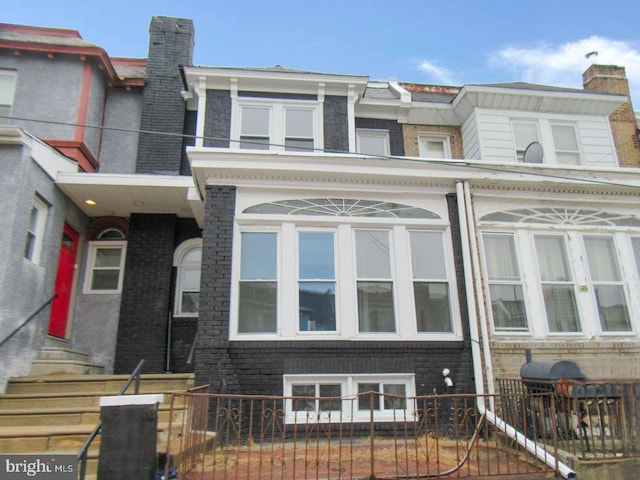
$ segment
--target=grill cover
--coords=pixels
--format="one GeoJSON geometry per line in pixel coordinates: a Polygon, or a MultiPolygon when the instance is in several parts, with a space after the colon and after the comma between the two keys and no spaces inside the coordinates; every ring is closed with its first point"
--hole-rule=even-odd
{"type": "Polygon", "coordinates": [[[521,379],[526,380],[555,381],[562,379],[586,380],[586,377],[576,363],[572,361],[559,360],[557,361],[532,361],[524,364],[521,368],[520,373],[521,379]]]}

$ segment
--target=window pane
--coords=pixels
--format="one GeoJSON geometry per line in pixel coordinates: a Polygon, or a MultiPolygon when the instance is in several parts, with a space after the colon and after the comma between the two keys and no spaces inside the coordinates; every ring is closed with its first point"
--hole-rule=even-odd
{"type": "Polygon", "coordinates": [[[638,273],[640,276],[640,238],[633,238],[632,241],[632,245],[635,257],[637,269],[638,269],[638,273]]]}
{"type": "Polygon", "coordinates": [[[382,279],[387,279],[391,278],[389,241],[389,235],[387,231],[367,231],[359,230],[355,232],[356,246],[357,274],[359,278],[382,279]]]}
{"type": "Polygon", "coordinates": [[[578,315],[576,306],[574,289],[572,285],[543,285],[543,293],[549,328],[549,332],[579,332],[580,330],[578,315]]]}
{"type": "Polygon", "coordinates": [[[313,139],[313,110],[297,109],[291,109],[286,109],[285,130],[285,137],[304,137],[313,139]]]}
{"type": "Polygon", "coordinates": [[[485,235],[484,240],[488,275],[490,280],[499,280],[503,281],[514,280],[520,280],[520,276],[517,262],[513,236],[509,235],[485,235]]]}
{"type": "Polygon", "coordinates": [[[423,333],[441,333],[443,332],[452,333],[452,328],[449,297],[448,284],[444,283],[436,283],[414,282],[414,293],[418,332],[423,333]]]}
{"type": "Polygon", "coordinates": [[[238,329],[239,333],[275,333],[277,329],[277,286],[276,282],[240,282],[239,309],[239,324],[238,329]]]}
{"type": "Polygon", "coordinates": [[[525,150],[527,146],[533,142],[539,141],[538,131],[537,124],[530,122],[514,122],[513,124],[514,136],[517,150],[525,150]]]}
{"type": "Polygon", "coordinates": [[[270,139],[267,137],[260,137],[244,136],[240,136],[240,149],[246,149],[269,150],[270,148],[270,139]]]}
{"type": "Polygon", "coordinates": [[[285,151],[314,151],[314,139],[303,139],[289,138],[285,138],[285,151]]]}
{"type": "Polygon", "coordinates": [[[358,401],[358,406],[359,410],[379,410],[380,408],[379,395],[375,394],[366,394],[369,392],[380,392],[380,385],[377,383],[358,383],[358,395],[360,395],[358,401]]]}
{"type": "Polygon", "coordinates": [[[256,279],[271,280],[276,279],[277,275],[277,233],[263,233],[243,232],[241,236],[241,280],[258,280],[256,279]]]}
{"type": "Polygon", "coordinates": [[[322,384],[318,386],[321,399],[319,401],[319,411],[338,411],[342,410],[341,393],[341,384],[328,384],[326,385],[322,384]],[[324,400],[321,398],[326,398],[328,397],[335,397],[333,398],[324,400]]]}
{"type": "MultiPolygon", "coordinates": [[[[292,396],[297,397],[316,397],[315,388],[315,384],[310,385],[292,385],[292,396]]],[[[307,399],[293,399],[294,411],[315,411],[315,398],[309,398],[307,399]]]]}
{"type": "Polygon", "coordinates": [[[181,313],[198,313],[199,309],[199,292],[195,291],[196,292],[186,292],[182,292],[181,313]]]}
{"type": "Polygon", "coordinates": [[[13,72],[9,73],[4,73],[0,72],[0,105],[10,105],[13,103],[13,99],[15,86],[16,76],[13,72]]]}
{"type": "Polygon", "coordinates": [[[552,132],[555,146],[556,150],[566,150],[577,151],[578,147],[575,130],[574,126],[568,125],[552,125],[552,132]]]}
{"type": "Polygon", "coordinates": [[[193,268],[191,269],[186,269],[182,270],[182,277],[181,288],[185,290],[199,291],[200,287],[200,269],[193,268]]]}
{"type": "Polygon", "coordinates": [[[252,107],[242,107],[241,132],[242,136],[269,136],[269,121],[270,109],[268,108],[252,107]]]}
{"type": "Polygon", "coordinates": [[[410,232],[411,250],[411,257],[414,279],[447,279],[446,272],[442,237],[442,233],[438,232],[415,232],[410,232]]]}
{"type": "Polygon", "coordinates": [[[445,145],[443,140],[432,140],[424,139],[422,142],[424,156],[431,158],[445,158],[445,145]]]}
{"type": "Polygon", "coordinates": [[[527,329],[527,322],[522,287],[518,285],[505,285],[495,284],[490,286],[491,306],[493,315],[494,325],[496,329],[519,329],[523,330],[527,329]]]}
{"type": "Polygon", "coordinates": [[[395,332],[393,296],[392,282],[358,282],[357,289],[359,328],[359,332],[395,332]]]}
{"type": "Polygon", "coordinates": [[[568,165],[580,165],[580,157],[579,153],[561,152],[556,152],[556,159],[559,164],[568,165]]]}
{"type": "Polygon", "coordinates": [[[95,263],[95,267],[120,267],[121,256],[122,250],[119,248],[97,248],[96,251],[95,263]]]}
{"type": "Polygon", "coordinates": [[[541,278],[542,281],[572,281],[567,264],[564,237],[539,236],[535,236],[535,242],[541,278]]]}
{"type": "Polygon", "coordinates": [[[331,282],[299,282],[299,325],[300,331],[336,331],[335,303],[335,283],[331,282]]]}
{"type": "Polygon", "coordinates": [[[190,250],[183,256],[182,261],[182,263],[190,263],[201,264],[202,252],[201,248],[194,248],[190,250]]]}
{"type": "Polygon", "coordinates": [[[388,154],[388,136],[385,134],[376,135],[358,134],[358,148],[359,153],[384,156],[388,154]]]}
{"type": "Polygon", "coordinates": [[[385,384],[383,388],[385,396],[384,397],[384,408],[388,410],[397,409],[406,409],[406,390],[405,385],[385,384]],[[392,395],[393,397],[388,396],[392,395]]]}
{"type": "Polygon", "coordinates": [[[623,287],[619,285],[599,285],[595,287],[595,292],[602,329],[609,332],[616,331],[631,331],[631,327],[623,287]]]}
{"type": "Polygon", "coordinates": [[[117,290],[119,281],[119,270],[94,270],[93,273],[91,289],[94,290],[117,290]]]}
{"type": "Polygon", "coordinates": [[[34,234],[30,231],[28,231],[27,234],[24,257],[30,260],[33,260],[33,258],[35,247],[35,243],[36,239],[34,234]]]}
{"type": "Polygon", "coordinates": [[[299,234],[299,279],[335,279],[334,266],[334,233],[303,232],[299,234]]]}
{"type": "Polygon", "coordinates": [[[585,245],[587,253],[588,261],[591,277],[593,281],[620,281],[620,276],[617,264],[613,241],[612,237],[585,237],[585,245]]]}

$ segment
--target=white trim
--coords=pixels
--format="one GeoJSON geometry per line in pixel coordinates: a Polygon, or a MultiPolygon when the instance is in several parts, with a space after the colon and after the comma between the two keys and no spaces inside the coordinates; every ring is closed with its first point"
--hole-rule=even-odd
{"type": "Polygon", "coordinates": [[[206,85],[206,78],[201,76],[198,80],[198,84],[195,90],[198,98],[196,117],[196,133],[195,146],[201,148],[204,146],[204,140],[205,130],[207,94],[206,85]]]}
{"type": "Polygon", "coordinates": [[[398,416],[409,421],[417,421],[415,399],[416,394],[415,385],[415,374],[411,373],[353,373],[351,374],[283,374],[283,392],[285,397],[290,397],[285,400],[285,423],[289,424],[300,423],[368,422],[371,418],[371,411],[368,409],[360,411],[358,407],[358,383],[377,383],[381,385],[404,385],[405,391],[406,409],[385,409],[383,400],[379,398],[379,408],[373,411],[373,422],[385,422],[397,420],[398,416]],[[324,413],[317,410],[311,412],[293,412],[292,387],[296,385],[321,385],[323,384],[339,384],[341,388],[342,409],[324,413]]]}
{"type": "MultiPolygon", "coordinates": [[[[83,289],[83,294],[118,294],[122,292],[127,243],[126,241],[92,241],[88,243],[88,250],[86,268],[83,289]],[[92,289],[93,274],[96,269],[95,265],[97,249],[116,249],[120,250],[120,264],[116,267],[105,268],[102,270],[107,270],[118,271],[118,284],[116,289],[92,289]]],[[[144,286],[139,287],[144,289],[144,286]]]]}
{"type": "Polygon", "coordinates": [[[358,153],[369,155],[384,156],[390,156],[390,149],[389,130],[383,129],[357,128],[356,131],[356,141],[357,145],[356,148],[358,153]],[[363,138],[379,139],[383,139],[383,152],[363,152],[361,142],[363,138]]]}
{"type": "Polygon", "coordinates": [[[124,395],[100,397],[99,403],[100,407],[122,406],[131,405],[152,405],[162,403],[164,403],[164,394],[141,394],[139,395],[124,395]]]}

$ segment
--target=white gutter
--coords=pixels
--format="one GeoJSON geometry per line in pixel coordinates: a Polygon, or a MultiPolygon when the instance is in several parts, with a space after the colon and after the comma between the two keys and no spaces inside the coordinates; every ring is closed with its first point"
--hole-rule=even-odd
{"type": "MultiPolygon", "coordinates": [[[[469,229],[468,217],[465,199],[470,199],[467,182],[456,181],[456,190],[463,259],[467,301],[468,305],[471,347],[477,399],[477,407],[480,414],[486,416],[487,420],[510,438],[515,440],[531,454],[549,466],[557,470],[563,478],[570,479],[577,477],[575,472],[535,442],[529,439],[495,414],[492,409],[486,409],[485,399],[484,379],[478,333],[476,302],[472,265],[478,262],[472,262],[469,229]]],[[[493,383],[491,380],[489,394],[495,394],[493,383]]],[[[486,325],[483,329],[483,337],[486,330],[486,325]]]]}

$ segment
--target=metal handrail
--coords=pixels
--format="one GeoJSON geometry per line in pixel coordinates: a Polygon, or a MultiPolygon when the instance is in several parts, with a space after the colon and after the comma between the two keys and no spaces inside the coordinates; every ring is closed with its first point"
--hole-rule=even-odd
{"type": "Polygon", "coordinates": [[[59,296],[58,295],[54,295],[49,299],[42,305],[33,313],[20,325],[13,330],[7,337],[0,342],[0,348],[7,342],[20,330],[26,325],[34,318],[46,307],[55,299],[59,296]]]}
{"type": "MultiPolygon", "coordinates": [[[[91,444],[100,432],[102,425],[102,421],[100,420],[85,442],[83,446],[77,455],[76,460],[80,465],[79,472],[79,480],[84,480],[86,473],[88,451],[91,444]]],[[[138,394],[140,389],[140,380],[141,370],[146,360],[142,358],[126,382],[120,390],[118,395],[123,395],[135,379],[135,386],[134,390],[135,394],[138,394]]]]}

